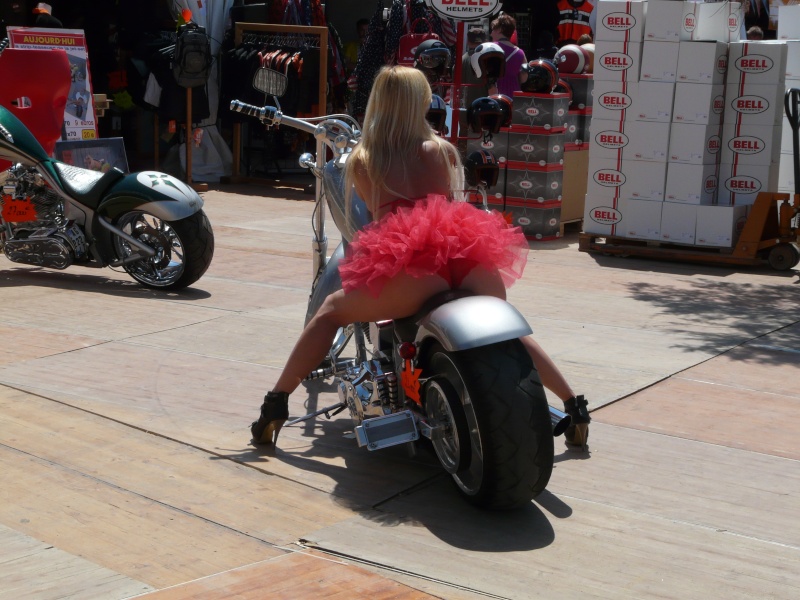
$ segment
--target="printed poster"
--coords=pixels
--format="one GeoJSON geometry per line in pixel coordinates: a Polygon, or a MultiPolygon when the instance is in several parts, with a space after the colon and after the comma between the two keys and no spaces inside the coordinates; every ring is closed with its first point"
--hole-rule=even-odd
{"type": "Polygon", "coordinates": [[[65,50],[71,66],[72,79],[64,117],[64,128],[63,139],[67,141],[93,139],[98,138],[96,118],[90,75],[87,47],[83,30],[43,28],[7,27],[10,47],[25,49],[48,49],[59,48],[65,50]]]}

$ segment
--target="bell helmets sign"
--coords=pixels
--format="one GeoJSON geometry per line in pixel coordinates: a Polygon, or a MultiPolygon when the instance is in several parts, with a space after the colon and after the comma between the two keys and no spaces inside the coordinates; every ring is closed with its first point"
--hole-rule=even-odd
{"type": "Polygon", "coordinates": [[[473,21],[485,18],[499,11],[502,3],[498,0],[426,0],[426,3],[440,16],[458,21],[473,21]]]}

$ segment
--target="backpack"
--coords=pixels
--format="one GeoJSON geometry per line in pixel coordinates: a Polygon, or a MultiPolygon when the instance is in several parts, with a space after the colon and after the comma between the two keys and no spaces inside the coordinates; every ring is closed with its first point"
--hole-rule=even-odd
{"type": "Polygon", "coordinates": [[[212,59],[210,41],[205,29],[193,23],[188,23],[179,28],[171,66],[173,74],[178,85],[185,88],[190,88],[205,85],[209,76],[212,59]]]}

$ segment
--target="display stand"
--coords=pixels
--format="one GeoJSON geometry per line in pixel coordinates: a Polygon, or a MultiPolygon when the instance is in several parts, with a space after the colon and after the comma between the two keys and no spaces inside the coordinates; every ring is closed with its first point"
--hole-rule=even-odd
{"type": "MultiPolygon", "coordinates": [[[[235,27],[235,43],[238,47],[242,42],[245,33],[278,34],[282,35],[301,34],[319,37],[320,66],[319,73],[319,96],[318,105],[320,109],[320,116],[324,115],[327,102],[328,40],[329,31],[327,27],[248,23],[237,23],[235,27]]],[[[268,179],[241,176],[241,123],[233,123],[233,155],[232,174],[230,178],[225,178],[225,182],[232,183],[255,183],[269,181],[268,179]]]]}

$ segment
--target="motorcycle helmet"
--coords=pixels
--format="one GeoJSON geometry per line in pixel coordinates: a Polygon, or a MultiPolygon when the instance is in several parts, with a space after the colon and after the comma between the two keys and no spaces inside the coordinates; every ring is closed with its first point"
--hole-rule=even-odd
{"type": "Polygon", "coordinates": [[[535,59],[522,66],[520,70],[520,86],[523,91],[529,93],[541,93],[548,94],[552,92],[558,82],[559,76],[558,71],[555,65],[552,61],[545,59],[535,59]]]}
{"type": "Polygon", "coordinates": [[[503,114],[501,120],[500,127],[510,127],[511,125],[513,109],[513,101],[509,96],[502,94],[495,94],[488,97],[497,101],[503,114]]]}
{"type": "Polygon", "coordinates": [[[505,68],[506,62],[505,55],[502,49],[498,44],[490,42],[480,44],[476,47],[470,59],[471,66],[477,78],[484,83],[491,81],[491,83],[502,77],[505,73],[505,68]]]}
{"type": "Polygon", "coordinates": [[[493,154],[489,150],[482,149],[470,153],[466,158],[464,162],[465,174],[465,178],[468,185],[475,187],[482,183],[489,187],[494,187],[497,183],[499,172],[499,163],[493,154]]]}
{"type": "Polygon", "coordinates": [[[472,131],[476,133],[498,133],[504,117],[503,111],[498,101],[489,97],[475,99],[466,112],[469,125],[472,131]]]}
{"type": "Polygon", "coordinates": [[[573,74],[581,74],[585,72],[591,58],[588,51],[582,47],[576,44],[568,44],[561,47],[554,56],[554,61],[559,72],[573,74]]]}
{"type": "Polygon", "coordinates": [[[573,90],[571,84],[567,81],[563,79],[559,79],[552,93],[564,93],[568,94],[569,98],[569,106],[571,107],[573,100],[573,90]]]}
{"type": "Polygon", "coordinates": [[[438,40],[430,39],[422,42],[415,50],[415,58],[414,67],[424,72],[429,80],[437,80],[446,74],[450,69],[452,62],[452,57],[449,49],[444,43],[438,40]]]}
{"type": "Polygon", "coordinates": [[[581,49],[582,48],[586,55],[586,64],[584,70],[585,73],[593,73],[593,68],[595,53],[595,43],[586,43],[581,45],[581,49]]]}
{"type": "Polygon", "coordinates": [[[446,125],[445,124],[447,115],[446,104],[444,100],[440,96],[433,94],[429,108],[426,114],[426,118],[436,132],[440,134],[444,134],[446,125]]]}

